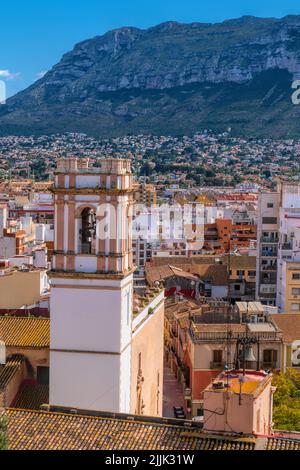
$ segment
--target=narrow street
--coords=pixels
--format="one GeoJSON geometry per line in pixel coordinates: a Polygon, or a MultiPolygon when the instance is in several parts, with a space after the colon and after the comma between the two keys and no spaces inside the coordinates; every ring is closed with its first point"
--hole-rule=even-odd
{"type": "Polygon", "coordinates": [[[173,407],[174,406],[180,407],[181,405],[185,410],[185,403],[183,393],[181,386],[177,381],[175,376],[169,367],[165,363],[164,370],[164,385],[163,408],[163,417],[170,417],[174,418],[173,407]]]}

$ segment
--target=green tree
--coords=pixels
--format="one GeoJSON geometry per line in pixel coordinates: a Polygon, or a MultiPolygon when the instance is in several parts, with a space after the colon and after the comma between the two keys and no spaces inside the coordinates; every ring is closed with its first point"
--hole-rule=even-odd
{"type": "Polygon", "coordinates": [[[277,429],[293,431],[300,431],[300,372],[290,369],[284,374],[280,373],[275,375],[271,384],[276,387],[276,391],[274,395],[274,410],[273,415],[274,427],[277,429]]]}
{"type": "Polygon", "coordinates": [[[5,416],[2,412],[2,414],[0,414],[0,450],[7,450],[7,421],[5,416]]]}

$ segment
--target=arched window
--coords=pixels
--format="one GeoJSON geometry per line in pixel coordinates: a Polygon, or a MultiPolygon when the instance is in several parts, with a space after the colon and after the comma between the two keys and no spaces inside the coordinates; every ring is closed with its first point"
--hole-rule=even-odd
{"type": "Polygon", "coordinates": [[[80,242],[80,253],[85,254],[96,254],[96,211],[88,207],[81,212],[81,219],[80,238],[79,236],[80,242]]]}

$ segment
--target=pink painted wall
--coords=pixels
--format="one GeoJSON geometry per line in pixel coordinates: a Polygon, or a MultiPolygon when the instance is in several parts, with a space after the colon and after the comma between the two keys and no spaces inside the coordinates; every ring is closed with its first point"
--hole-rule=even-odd
{"type": "Polygon", "coordinates": [[[206,390],[204,393],[204,430],[208,431],[251,434],[269,434],[271,430],[272,402],[271,380],[268,380],[263,390],[256,397],[252,394],[241,394],[241,404],[239,394],[231,391],[218,391],[206,390]]]}

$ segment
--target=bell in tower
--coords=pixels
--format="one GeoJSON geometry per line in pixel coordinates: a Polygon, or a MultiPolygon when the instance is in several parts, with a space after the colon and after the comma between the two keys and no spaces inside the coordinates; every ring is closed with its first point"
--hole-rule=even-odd
{"type": "Polygon", "coordinates": [[[250,345],[245,347],[245,362],[255,362],[256,360],[256,358],[253,351],[253,347],[250,345]]]}

